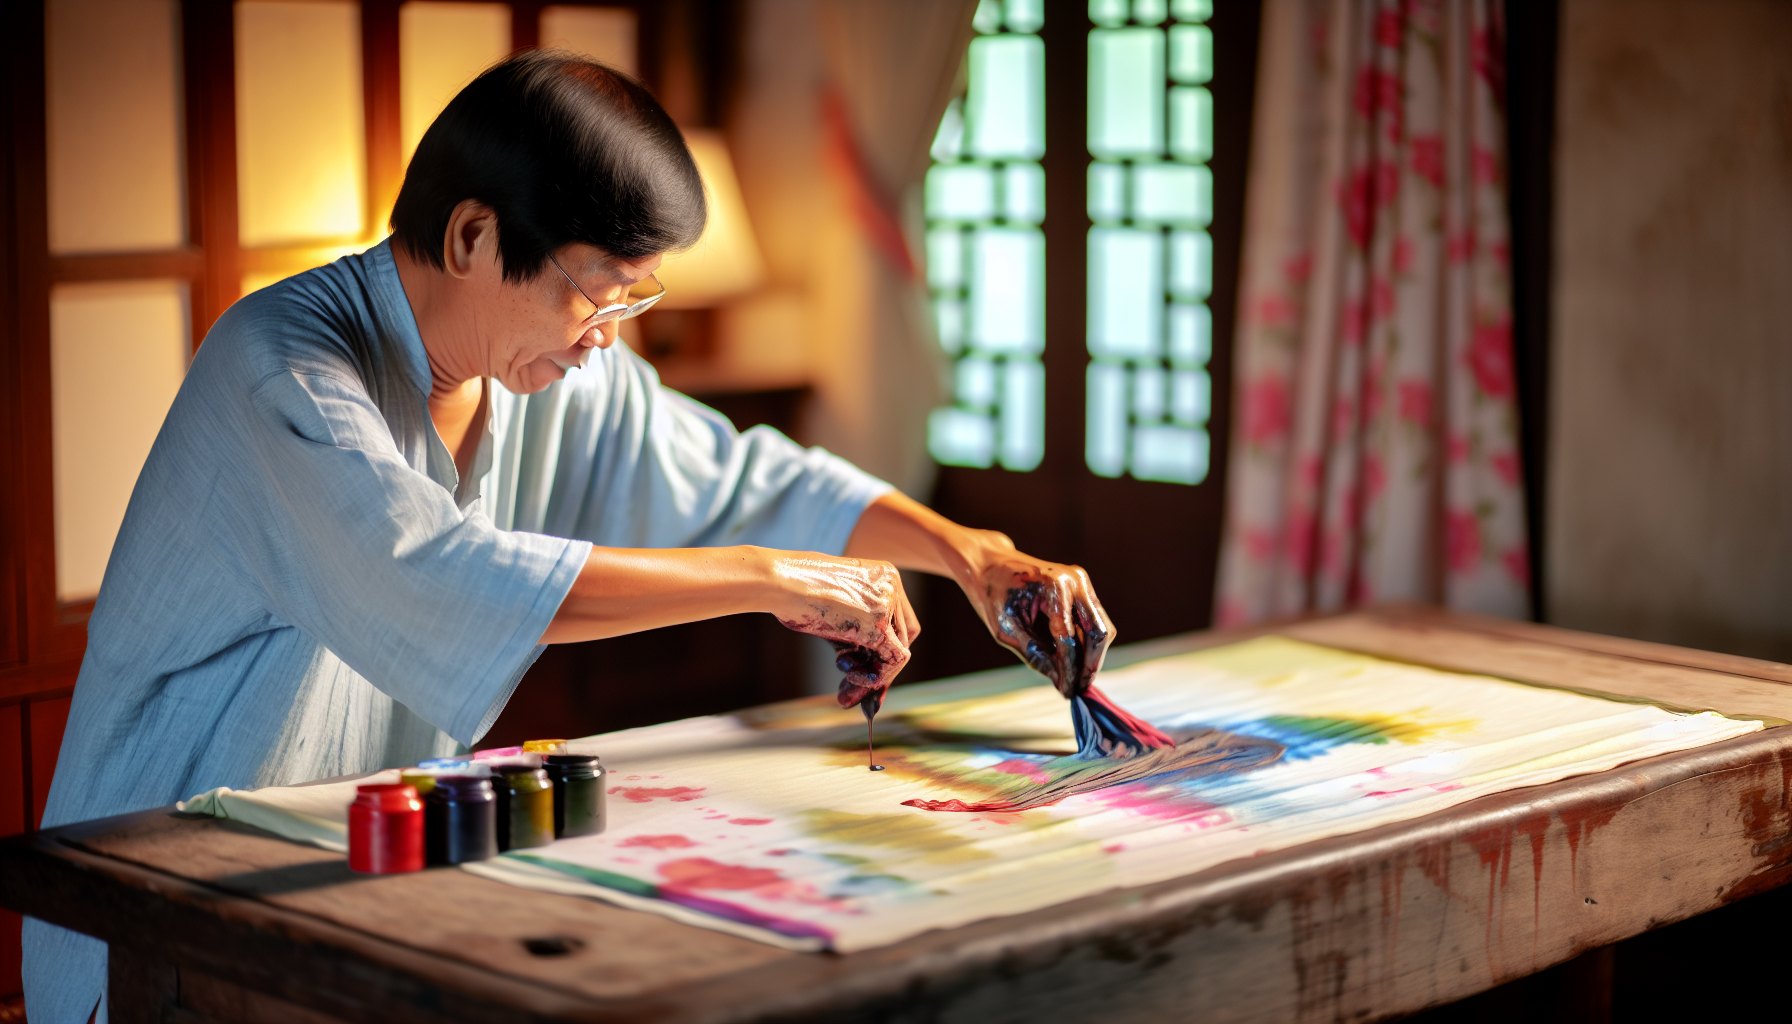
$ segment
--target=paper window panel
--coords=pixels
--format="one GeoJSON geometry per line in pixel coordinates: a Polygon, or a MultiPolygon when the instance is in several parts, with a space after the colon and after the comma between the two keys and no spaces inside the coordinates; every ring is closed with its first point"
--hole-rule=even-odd
{"type": "Polygon", "coordinates": [[[927,272],[940,343],[954,363],[952,405],[933,411],[928,428],[930,452],[940,464],[1025,471],[1038,467],[1044,455],[1044,246],[1045,182],[1040,160],[1045,151],[1044,104],[1043,4],[1035,0],[984,0],[977,9],[968,57],[966,93],[950,105],[935,136],[924,192],[927,272]]]}
{"type": "Polygon", "coordinates": [[[52,0],[45,7],[48,234],[50,251],[61,254],[176,248],[186,242],[179,4],[174,0],[52,0]]]}
{"type": "Polygon", "coordinates": [[[54,514],[57,595],[64,602],[88,599],[95,595],[137,477],[183,378],[190,358],[189,297],[185,281],[160,281],[64,285],[53,288],[50,300],[54,514]]]}
{"type": "Polygon", "coordinates": [[[485,69],[507,56],[511,49],[509,5],[492,3],[424,2],[413,0],[400,8],[400,115],[404,163],[409,161],[427,128],[455,94],[485,69]]]}
{"type": "Polygon", "coordinates": [[[365,145],[358,4],[351,3],[244,0],[236,5],[236,67],[240,241],[246,247],[258,247],[362,235],[365,229],[365,145]]]}
{"type": "Polygon", "coordinates": [[[1088,297],[1085,462],[1096,475],[1195,485],[1206,478],[1209,467],[1211,317],[1212,247],[1208,228],[1213,217],[1212,108],[1213,39],[1209,25],[1210,4],[1191,0],[1090,0],[1088,150],[1092,160],[1088,174],[1088,297]]]}
{"type": "Polygon", "coordinates": [[[543,9],[539,24],[541,46],[569,50],[590,56],[630,74],[638,74],[638,31],[636,15],[631,9],[553,5],[543,9]]]}

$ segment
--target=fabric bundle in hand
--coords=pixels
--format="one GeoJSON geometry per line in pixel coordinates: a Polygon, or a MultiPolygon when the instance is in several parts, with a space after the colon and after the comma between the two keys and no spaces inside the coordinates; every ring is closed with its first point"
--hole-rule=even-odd
{"type": "Polygon", "coordinates": [[[1172,747],[1175,743],[1168,735],[1121,708],[1094,686],[1089,686],[1083,693],[1070,697],[1070,704],[1079,756],[1085,758],[1114,757],[1130,757],[1152,750],[1172,747]]]}

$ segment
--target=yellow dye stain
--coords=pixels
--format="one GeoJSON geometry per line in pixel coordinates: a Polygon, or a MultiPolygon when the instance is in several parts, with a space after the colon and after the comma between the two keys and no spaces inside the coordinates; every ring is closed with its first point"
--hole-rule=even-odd
{"type": "Polygon", "coordinates": [[[945,864],[958,864],[993,859],[991,852],[968,845],[966,841],[923,815],[907,814],[860,814],[840,811],[810,810],[803,813],[803,828],[810,835],[823,841],[862,847],[884,847],[919,855],[923,860],[945,864]]]}

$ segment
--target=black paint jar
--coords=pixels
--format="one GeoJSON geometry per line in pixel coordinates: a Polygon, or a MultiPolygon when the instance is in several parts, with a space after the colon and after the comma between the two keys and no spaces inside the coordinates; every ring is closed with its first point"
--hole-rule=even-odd
{"type": "Polygon", "coordinates": [[[604,788],[605,771],[599,756],[584,754],[549,754],[544,757],[544,768],[553,783],[553,824],[556,838],[599,834],[606,828],[606,808],[604,788]]]}
{"type": "Polygon", "coordinates": [[[424,801],[426,859],[430,865],[450,865],[492,858],[499,852],[497,833],[497,801],[491,777],[444,775],[435,778],[435,784],[424,801]]]}
{"type": "Polygon", "coordinates": [[[524,764],[502,764],[494,766],[493,785],[497,792],[497,838],[499,850],[505,850],[545,846],[554,841],[554,787],[547,774],[542,768],[524,764]]]}

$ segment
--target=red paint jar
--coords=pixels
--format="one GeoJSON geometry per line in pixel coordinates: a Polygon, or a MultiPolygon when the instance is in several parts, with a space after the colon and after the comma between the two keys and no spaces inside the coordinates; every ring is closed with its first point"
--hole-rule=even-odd
{"type": "Polygon", "coordinates": [[[370,784],[358,786],[356,800],[349,806],[349,868],[358,873],[387,874],[420,871],[425,866],[424,811],[416,789],[409,784],[370,784]]]}

